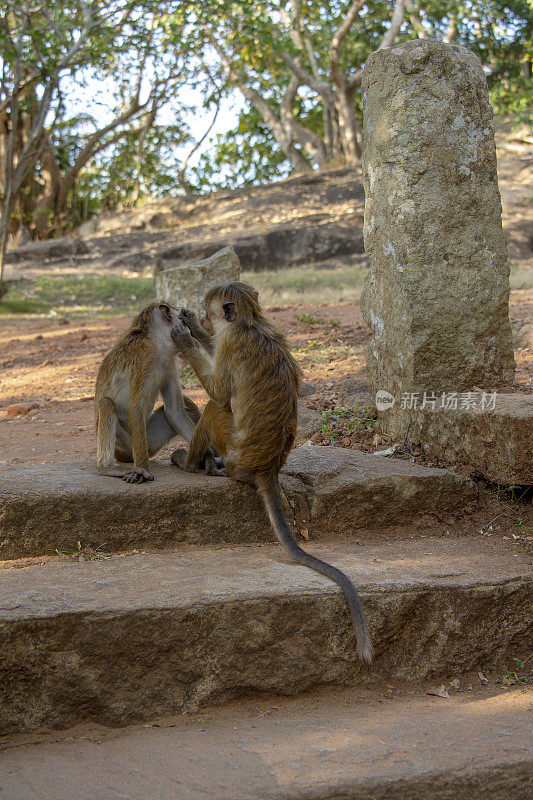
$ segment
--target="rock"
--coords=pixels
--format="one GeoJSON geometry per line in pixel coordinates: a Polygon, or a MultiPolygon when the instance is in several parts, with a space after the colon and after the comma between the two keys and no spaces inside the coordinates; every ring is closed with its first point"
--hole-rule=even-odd
{"type": "MultiPolygon", "coordinates": [[[[155,481],[133,487],[118,479],[98,476],[92,464],[59,463],[4,467],[0,488],[0,559],[17,558],[51,552],[57,548],[65,552],[75,551],[78,542],[95,547],[104,544],[107,551],[129,550],[135,547],[172,548],[180,543],[208,545],[257,543],[273,541],[274,535],[256,490],[225,478],[193,475],[157,461],[151,461],[155,481]]],[[[342,448],[305,446],[293,449],[280,476],[286,494],[297,503],[314,537],[357,534],[382,539],[385,530],[417,521],[417,531],[422,530],[421,520],[437,515],[438,519],[455,519],[478,507],[478,489],[472,482],[447,470],[425,468],[397,459],[388,459],[342,448]]],[[[433,534],[436,526],[429,522],[433,534]]]]}
{"type": "Polygon", "coordinates": [[[31,412],[34,409],[38,408],[38,403],[16,403],[9,405],[6,409],[6,417],[12,417],[25,416],[31,412]]]}
{"type": "Polygon", "coordinates": [[[469,468],[472,474],[500,485],[524,485],[533,484],[533,395],[519,394],[497,394],[493,396],[480,393],[467,393],[468,407],[461,407],[460,401],[457,409],[447,409],[425,410],[418,413],[414,434],[422,443],[426,456],[448,464],[469,468]]]}
{"type": "Polygon", "coordinates": [[[338,407],[349,406],[367,407],[373,405],[373,399],[368,390],[367,380],[361,378],[357,378],[350,376],[343,380],[339,388],[338,399],[338,407]]]}
{"type": "MultiPolygon", "coordinates": [[[[311,383],[303,380],[300,384],[298,394],[299,397],[304,397],[313,395],[317,392],[317,388],[311,383]]],[[[270,308],[269,311],[277,310],[279,309],[274,309],[270,308]]]]}
{"type": "Polygon", "coordinates": [[[209,289],[223,283],[240,280],[240,266],[238,257],[232,247],[227,247],[208,258],[194,263],[159,269],[155,274],[156,295],[158,299],[168,301],[176,307],[185,306],[199,314],[203,313],[203,298],[209,289]]]}
{"type": "Polygon", "coordinates": [[[366,64],[363,78],[365,219],[364,226],[365,248],[370,260],[370,270],[361,304],[362,314],[374,333],[367,355],[367,371],[373,397],[379,389],[389,391],[396,401],[392,407],[380,412],[382,428],[395,436],[406,432],[412,414],[400,401],[405,392],[491,390],[513,383],[515,366],[508,313],[509,281],[506,241],[502,230],[492,115],[484,72],[478,59],[465,48],[428,39],[410,41],[372,54],[366,64]]]}
{"type": "Polygon", "coordinates": [[[206,258],[221,248],[229,245],[233,246],[241,263],[245,269],[255,271],[272,270],[293,265],[322,261],[335,256],[350,255],[363,252],[363,243],[360,229],[352,229],[348,227],[328,223],[324,224],[304,225],[288,224],[272,226],[268,230],[249,234],[233,234],[221,238],[198,241],[188,241],[161,251],[160,255],[162,260],[171,259],[181,263],[194,259],[206,258]]]}
{"type": "MultiPolygon", "coordinates": [[[[377,657],[371,671],[359,663],[346,601],[339,589],[324,577],[292,562],[277,543],[260,547],[182,548],[177,552],[132,554],[93,562],[54,562],[0,570],[0,735],[46,727],[64,728],[87,720],[111,727],[222,703],[248,692],[295,694],[323,685],[357,685],[366,693],[370,681],[383,688],[387,681],[421,695],[423,680],[435,682],[481,669],[501,671],[511,653],[528,653],[531,643],[532,580],[530,563],[521,560],[502,542],[472,536],[354,546],[348,542],[311,548],[313,552],[348,572],[361,593],[377,657]]],[[[57,775],[56,790],[42,798],[160,798],[159,791],[132,794],[83,792],[66,795],[57,775]]],[[[284,798],[378,798],[372,789],[351,795],[337,784],[331,793],[294,792],[294,784],[284,798]]],[[[229,794],[225,785],[212,796],[177,790],[174,782],[166,798],[242,798],[241,792],[229,794]]],[[[405,794],[401,784],[398,791],[380,793],[379,798],[452,798],[451,792],[405,794]]],[[[493,703],[481,715],[468,697],[460,704],[469,709],[471,718],[493,726],[493,703]]],[[[321,755],[317,775],[330,765],[330,751],[321,729],[317,738],[321,755]]],[[[374,705],[362,701],[357,719],[349,723],[358,735],[362,719],[374,718],[374,705]]],[[[456,800],[476,797],[521,800],[531,796],[461,792],[456,800]]],[[[527,695],[505,698],[509,713],[516,714],[527,695]]],[[[335,753],[343,752],[345,762],[351,759],[343,740],[330,742],[335,753]]],[[[310,722],[302,727],[301,748],[306,751],[310,722]]],[[[386,764],[396,761],[396,752],[387,741],[386,764]]],[[[33,785],[41,787],[40,773],[47,760],[44,752],[33,785]]],[[[426,764],[424,786],[433,785],[434,773],[426,764]]],[[[277,780],[273,791],[252,797],[279,798],[277,780]]],[[[27,798],[27,793],[3,793],[3,799],[27,798]]],[[[358,749],[375,753],[375,742],[369,740],[358,749]]],[[[11,769],[4,758],[2,789],[11,769]]],[[[195,752],[195,743],[189,740],[180,750],[195,752]]],[[[251,773],[262,758],[247,761],[251,773]]],[[[74,759],[72,769],[83,770],[79,759],[74,759]]],[[[406,770],[411,770],[414,756],[407,759],[406,770]]],[[[440,711],[434,726],[441,731],[440,711]]],[[[411,718],[413,734],[419,723],[411,718]]],[[[94,736],[109,738],[104,730],[94,736]]]]}
{"type": "Polygon", "coordinates": [[[150,227],[157,229],[166,228],[170,228],[176,222],[174,215],[167,213],[162,212],[158,212],[150,217],[149,222],[150,227]]]}
{"type": "Polygon", "coordinates": [[[23,246],[15,248],[6,254],[6,263],[13,263],[25,261],[39,261],[54,258],[62,258],[81,254],[85,254],[89,252],[87,245],[81,239],[77,238],[65,237],[61,238],[39,241],[34,241],[23,246]]]}
{"type": "MultiPolygon", "coordinates": [[[[150,798],[157,786],[157,800],[176,800],[177,788],[187,779],[186,797],[193,798],[237,798],[241,800],[339,797],[339,785],[345,798],[370,798],[442,800],[446,796],[461,800],[480,796],[490,800],[523,800],[530,795],[533,748],[530,723],[533,703],[525,687],[492,687],[490,700],[480,688],[437,708],[410,685],[401,698],[398,691],[370,695],[378,702],[361,702],[362,690],[333,687],[295,699],[271,695],[271,686],[262,698],[255,696],[195,717],[182,714],[165,722],[135,726],[117,733],[89,733],[88,728],[50,737],[35,736],[21,747],[6,740],[0,760],[4,798],[31,800],[47,798],[150,798]],[[319,719],[319,735],[308,735],[319,719]],[[490,705],[490,725],[486,713],[478,713],[490,705]],[[275,774],[271,764],[275,754],[275,774]]],[[[161,667],[162,658],[157,665],[149,665],[147,675],[161,667]]],[[[169,664],[169,686],[177,679],[169,664]]]]}
{"type": "Polygon", "coordinates": [[[77,233],[81,238],[89,237],[93,235],[98,231],[99,227],[99,219],[93,218],[81,224],[77,229],[77,233]]]}
{"type": "Polygon", "coordinates": [[[300,404],[298,406],[298,423],[296,437],[296,442],[299,442],[309,440],[313,435],[321,430],[324,424],[324,421],[321,413],[315,410],[310,409],[300,404]]]}

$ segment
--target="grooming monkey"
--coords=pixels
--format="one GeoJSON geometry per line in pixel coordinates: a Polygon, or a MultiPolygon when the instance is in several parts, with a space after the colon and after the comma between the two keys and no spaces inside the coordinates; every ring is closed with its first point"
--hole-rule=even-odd
{"type": "Polygon", "coordinates": [[[190,441],[201,414],[195,404],[182,394],[178,371],[177,348],[171,337],[172,326],[180,322],[178,310],[164,303],[152,303],[143,309],[133,321],[130,328],[101,363],[96,380],[95,403],[97,442],[97,472],[102,475],[120,477],[129,483],[141,483],[155,478],[149,469],[149,458],[178,433],[190,441]],[[134,467],[117,467],[114,458],[122,462],[134,461],[134,467]],[[153,412],[153,407],[159,393],[163,399],[163,405],[153,412]]]}
{"type": "Polygon", "coordinates": [[[181,450],[173,453],[172,462],[191,472],[199,472],[207,455],[215,451],[219,453],[231,478],[254,485],[261,496],[277,538],[296,561],[326,576],[338,584],[345,594],[352,616],[360,659],[372,663],[373,650],[362,606],[356,590],[349,578],[341,571],[304,551],[294,539],[284,514],[278,477],[295,439],[297,419],[297,399],[300,371],[289,351],[285,338],[266,320],[259,305],[257,292],[250,286],[237,282],[210,289],[204,300],[207,325],[214,333],[213,339],[204,350],[197,345],[198,322],[193,313],[183,308],[180,322],[172,328],[171,335],[178,349],[191,365],[211,398],[206,407],[192,437],[187,454],[181,450]]]}

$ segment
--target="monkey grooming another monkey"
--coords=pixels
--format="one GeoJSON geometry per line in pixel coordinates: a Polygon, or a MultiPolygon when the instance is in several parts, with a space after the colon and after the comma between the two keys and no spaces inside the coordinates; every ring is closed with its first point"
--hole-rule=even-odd
{"type": "Polygon", "coordinates": [[[152,303],[143,309],[133,321],[130,328],[101,363],[96,380],[95,403],[97,442],[97,470],[100,475],[119,477],[129,483],[141,483],[155,478],[149,469],[149,458],[177,434],[181,434],[187,441],[191,440],[200,412],[193,402],[182,394],[178,371],[177,348],[171,337],[172,326],[180,322],[178,310],[165,303],[152,303]],[[123,462],[134,461],[134,467],[119,468],[113,459],[123,462]],[[159,393],[163,399],[163,405],[153,412],[153,407],[159,393]]]}
{"type": "Polygon", "coordinates": [[[297,399],[300,370],[290,353],[285,338],[266,319],[258,302],[258,294],[251,286],[237,282],[210,289],[204,300],[207,323],[214,335],[208,347],[201,348],[191,334],[199,324],[193,313],[183,308],[180,322],[173,327],[171,335],[179,351],[192,366],[211,399],[208,403],[196,428],[187,453],[177,450],[172,457],[174,463],[191,472],[199,471],[207,455],[214,451],[219,453],[231,478],[254,485],[262,498],[276,536],[295,561],[324,575],[338,584],[345,594],[351,612],[360,659],[372,663],[373,650],[361,601],[353,584],[342,571],[304,551],[295,540],[284,515],[278,476],[295,439],[297,419],[297,399]]]}

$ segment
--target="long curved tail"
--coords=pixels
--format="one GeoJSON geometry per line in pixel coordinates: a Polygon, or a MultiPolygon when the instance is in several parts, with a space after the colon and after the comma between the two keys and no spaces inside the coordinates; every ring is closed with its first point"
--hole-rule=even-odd
{"type": "Polygon", "coordinates": [[[309,554],[298,545],[287,523],[283,509],[277,475],[271,474],[256,474],[256,483],[257,489],[263,501],[275,533],[278,539],[297,563],[308,567],[329,578],[339,585],[346,597],[351,613],[357,641],[358,652],[361,660],[369,664],[373,661],[373,649],[363,609],[358,593],[350,580],[343,572],[329,564],[309,554]]]}

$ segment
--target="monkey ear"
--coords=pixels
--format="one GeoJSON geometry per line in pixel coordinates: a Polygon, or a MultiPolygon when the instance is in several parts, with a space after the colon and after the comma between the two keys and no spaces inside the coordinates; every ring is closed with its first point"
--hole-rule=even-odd
{"type": "Polygon", "coordinates": [[[235,303],[231,302],[223,302],[222,307],[223,311],[225,320],[228,322],[235,320],[236,316],[236,307],[235,303]]]}
{"type": "Polygon", "coordinates": [[[160,303],[159,306],[159,310],[160,310],[163,317],[167,322],[171,323],[172,321],[172,316],[170,306],[164,303],[160,303]]]}

